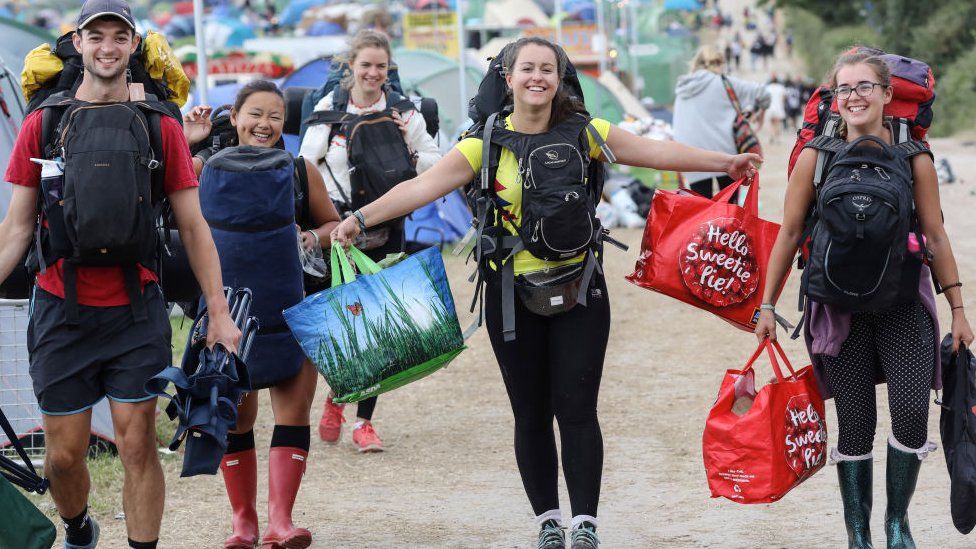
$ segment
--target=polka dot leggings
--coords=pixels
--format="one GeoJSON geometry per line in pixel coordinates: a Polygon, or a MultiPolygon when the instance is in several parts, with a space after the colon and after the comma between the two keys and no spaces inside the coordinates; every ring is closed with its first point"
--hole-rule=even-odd
{"type": "Polygon", "coordinates": [[[871,452],[875,436],[877,419],[875,380],[876,363],[881,365],[887,381],[893,435],[898,442],[909,448],[919,448],[926,442],[929,398],[934,365],[933,339],[935,335],[932,320],[920,302],[915,302],[876,312],[853,312],[850,333],[837,357],[823,356],[826,380],[833,393],[837,409],[839,433],[838,452],[848,456],[859,456],[871,452]]]}

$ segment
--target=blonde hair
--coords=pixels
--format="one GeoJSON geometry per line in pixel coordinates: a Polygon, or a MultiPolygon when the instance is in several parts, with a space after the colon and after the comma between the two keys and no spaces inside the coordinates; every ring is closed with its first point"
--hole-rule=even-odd
{"type": "MultiPolygon", "coordinates": [[[[891,87],[891,72],[886,62],[872,50],[856,47],[839,55],[825,80],[830,90],[833,91],[837,85],[837,75],[842,68],[853,65],[864,64],[869,66],[875,73],[880,84],[885,88],[891,87]]],[[[847,124],[842,118],[838,127],[838,136],[843,139],[847,139],[847,124]]]]}
{"type": "Polygon", "coordinates": [[[690,72],[694,72],[701,69],[714,70],[721,67],[725,64],[725,58],[723,53],[716,47],[712,45],[704,45],[699,48],[692,60],[689,67],[690,72]]]}
{"type": "Polygon", "coordinates": [[[389,60],[389,66],[392,67],[392,53],[389,39],[386,34],[372,29],[364,29],[357,32],[350,41],[349,48],[347,52],[341,58],[349,67],[343,75],[340,84],[344,90],[349,90],[353,87],[354,79],[352,72],[351,67],[359,53],[364,49],[369,48],[376,48],[385,51],[389,60]]]}

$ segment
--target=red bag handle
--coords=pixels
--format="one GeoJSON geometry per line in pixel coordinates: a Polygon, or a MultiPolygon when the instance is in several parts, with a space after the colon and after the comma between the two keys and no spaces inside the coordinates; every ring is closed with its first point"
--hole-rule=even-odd
{"type": "Polygon", "coordinates": [[[727,187],[714,196],[713,201],[717,203],[721,203],[728,202],[734,192],[745,186],[747,187],[746,194],[747,192],[744,208],[748,213],[758,217],[759,174],[757,173],[750,184],[745,184],[750,180],[745,176],[727,187]]]}
{"type": "Polygon", "coordinates": [[[778,353],[791,374],[789,379],[796,380],[796,374],[793,368],[779,344],[775,341],[771,342],[768,338],[764,338],[741,372],[745,373],[750,370],[755,362],[764,350],[767,352],[775,375],[778,382],[785,382],[787,379],[783,374],[778,361],[774,352],[774,348],[778,353]]]}

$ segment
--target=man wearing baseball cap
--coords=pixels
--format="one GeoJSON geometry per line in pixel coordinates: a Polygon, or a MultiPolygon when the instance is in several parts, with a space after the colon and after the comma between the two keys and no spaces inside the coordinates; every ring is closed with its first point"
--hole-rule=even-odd
{"type": "MultiPolygon", "coordinates": [[[[165,493],[164,477],[156,449],[156,398],[145,392],[145,381],[172,363],[171,331],[164,297],[158,284],[158,260],[133,262],[131,258],[96,266],[45,246],[52,236],[64,237],[64,228],[47,222],[38,229],[40,244],[32,255],[41,256],[32,297],[28,347],[33,388],[43,415],[46,446],[45,470],[53,499],[65,525],[64,549],[92,549],[98,544],[99,526],[88,514],[89,476],[85,461],[90,434],[91,408],[105,397],[109,398],[119,456],[125,471],[123,494],[129,548],[152,549],[157,547],[165,493]]],[[[234,351],[241,335],[230,317],[224,295],[218,256],[207,224],[200,211],[197,179],[179,121],[133,102],[132,117],[148,109],[159,126],[152,137],[130,132],[127,118],[124,132],[85,135],[82,128],[103,127],[114,130],[119,110],[110,104],[132,102],[125,71],[140,42],[130,8],[123,0],[87,0],[81,10],[73,43],[81,55],[85,74],[69,106],[45,105],[24,118],[4,179],[14,185],[8,212],[0,227],[0,282],[6,279],[30,247],[38,215],[41,167],[31,159],[51,159],[52,143],[41,144],[43,116],[60,113],[63,160],[63,190],[95,198],[85,203],[84,214],[112,238],[119,232],[118,212],[111,204],[129,204],[118,197],[134,194],[130,189],[146,187],[151,176],[169,200],[190,262],[204,295],[209,313],[208,345],[219,343],[234,351]],[[142,161],[110,149],[120,141],[147,140],[155,167],[163,167],[161,178],[136,167],[126,169],[124,162],[142,161]],[[115,176],[101,180],[85,173],[93,168],[115,176]],[[100,160],[93,160],[85,147],[100,147],[100,160]]],[[[46,173],[43,213],[60,212],[58,200],[49,200],[48,194],[61,195],[62,186],[54,187],[46,173]]],[[[156,241],[140,235],[139,249],[155,250],[156,241]]],[[[150,214],[132,214],[142,224],[150,214]]],[[[163,197],[150,191],[153,205],[163,197]]]]}

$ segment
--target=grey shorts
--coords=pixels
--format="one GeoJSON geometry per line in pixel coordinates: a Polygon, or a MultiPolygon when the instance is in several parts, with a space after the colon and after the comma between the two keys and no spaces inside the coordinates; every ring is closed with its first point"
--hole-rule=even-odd
{"type": "Polygon", "coordinates": [[[82,412],[92,407],[105,397],[122,402],[140,402],[153,398],[144,389],[144,382],[172,363],[171,330],[165,302],[157,284],[146,285],[143,293],[148,315],[147,321],[134,322],[131,306],[95,307],[79,305],[79,326],[66,325],[63,300],[36,287],[32,300],[30,320],[27,333],[27,343],[33,388],[42,412],[47,415],[68,415],[82,412]]]}

